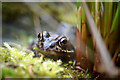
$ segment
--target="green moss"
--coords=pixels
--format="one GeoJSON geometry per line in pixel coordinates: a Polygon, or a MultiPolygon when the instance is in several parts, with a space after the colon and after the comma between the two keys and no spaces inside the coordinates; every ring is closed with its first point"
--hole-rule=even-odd
{"type": "Polygon", "coordinates": [[[71,66],[69,65],[73,63],[71,62],[71,60],[69,64],[62,64],[62,61],[60,60],[54,61],[51,59],[46,59],[48,58],[43,59],[43,56],[40,52],[41,56],[40,58],[34,58],[34,53],[31,51],[27,52],[26,50],[22,50],[14,47],[12,47],[7,43],[5,42],[3,46],[1,47],[0,48],[0,58],[2,59],[0,59],[2,70],[2,77],[4,78],[8,77],[13,78],[73,78],[75,77],[86,78],[90,77],[89,74],[81,73],[83,72],[78,72],[75,70],[74,70],[73,66],[71,66]]]}

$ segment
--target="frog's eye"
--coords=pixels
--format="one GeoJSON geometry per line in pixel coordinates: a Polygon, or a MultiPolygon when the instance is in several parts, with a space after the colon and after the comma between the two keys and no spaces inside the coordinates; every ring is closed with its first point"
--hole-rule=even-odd
{"type": "Polygon", "coordinates": [[[38,33],[38,38],[40,38],[40,33],[38,33]]]}
{"type": "Polygon", "coordinates": [[[40,41],[44,41],[43,33],[38,33],[38,38],[40,41]]]}
{"type": "Polygon", "coordinates": [[[65,37],[61,39],[59,43],[59,45],[63,45],[67,44],[67,38],[65,37]]]}

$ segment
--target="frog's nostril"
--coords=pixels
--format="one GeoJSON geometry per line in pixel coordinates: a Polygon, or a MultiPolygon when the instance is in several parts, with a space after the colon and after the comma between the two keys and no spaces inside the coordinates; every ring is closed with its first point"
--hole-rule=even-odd
{"type": "Polygon", "coordinates": [[[47,37],[51,36],[50,35],[47,31],[46,36],[47,37]]]}
{"type": "Polygon", "coordinates": [[[44,37],[50,37],[50,36],[49,32],[45,31],[43,33],[44,37]]]}
{"type": "Polygon", "coordinates": [[[53,42],[50,46],[50,48],[56,47],[55,46],[55,44],[53,42]]]}

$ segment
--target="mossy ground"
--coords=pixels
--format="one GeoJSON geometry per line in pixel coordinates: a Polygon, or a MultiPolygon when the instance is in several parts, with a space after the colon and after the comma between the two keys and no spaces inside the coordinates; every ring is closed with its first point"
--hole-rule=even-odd
{"type": "Polygon", "coordinates": [[[2,78],[90,78],[90,75],[87,73],[79,72],[74,69],[73,67],[74,66],[68,65],[73,63],[71,62],[67,64],[62,64],[62,61],[60,60],[55,61],[51,59],[43,58],[43,55],[41,54],[40,53],[41,57],[39,58],[33,57],[34,55],[35,54],[31,51],[27,49],[20,49],[15,47],[11,47],[8,43],[5,42],[1,48],[0,46],[0,55],[2,75],[2,78]]]}

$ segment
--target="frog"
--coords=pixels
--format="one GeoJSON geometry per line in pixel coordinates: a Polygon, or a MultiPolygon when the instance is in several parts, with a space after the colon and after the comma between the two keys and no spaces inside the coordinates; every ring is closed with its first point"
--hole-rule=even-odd
{"type": "Polygon", "coordinates": [[[43,32],[38,33],[37,37],[33,43],[32,44],[32,49],[34,49],[35,55],[37,58],[38,54],[38,53],[42,53],[45,57],[50,58],[54,60],[59,60],[59,59],[63,61],[64,62],[72,61],[75,60],[75,49],[71,43],[69,39],[70,38],[65,37],[67,36],[59,35],[51,32],[45,31],[41,31],[43,32]]]}

